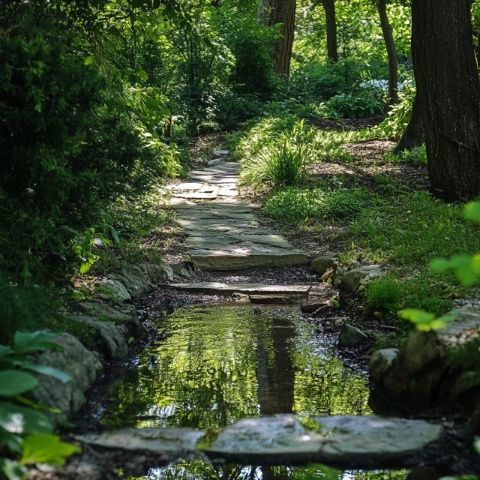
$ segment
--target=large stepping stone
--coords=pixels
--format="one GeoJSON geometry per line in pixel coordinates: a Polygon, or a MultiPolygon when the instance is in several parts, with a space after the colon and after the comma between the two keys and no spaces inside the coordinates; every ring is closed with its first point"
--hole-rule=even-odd
{"type": "Polygon", "coordinates": [[[311,288],[311,285],[268,285],[255,283],[247,284],[230,284],[218,282],[200,282],[196,283],[176,283],[168,284],[168,287],[188,291],[195,293],[203,293],[228,295],[236,293],[253,294],[267,294],[298,295],[307,296],[311,288]]]}
{"type": "Polygon", "coordinates": [[[346,468],[386,468],[415,466],[420,458],[433,454],[444,433],[443,427],[426,421],[391,418],[351,416],[339,417],[315,417],[319,429],[312,431],[303,427],[293,415],[278,415],[273,417],[254,418],[242,420],[225,429],[206,452],[211,459],[222,459],[227,462],[247,464],[290,464],[316,462],[346,468]]]}
{"type": "Polygon", "coordinates": [[[187,453],[192,453],[196,448],[197,442],[206,434],[202,431],[196,429],[168,427],[166,428],[158,427],[151,428],[127,428],[119,430],[101,433],[94,433],[74,436],[74,439],[84,444],[92,446],[115,450],[124,450],[130,452],[143,453],[147,452],[160,454],[169,453],[173,454],[178,458],[187,453]]]}
{"type": "Polygon", "coordinates": [[[444,430],[441,425],[421,420],[414,420],[398,418],[385,418],[377,416],[335,416],[331,417],[316,417],[315,420],[325,438],[321,451],[321,461],[346,467],[354,467],[405,466],[414,465],[414,456],[428,453],[428,449],[436,442],[441,441],[444,430]]]}
{"type": "Polygon", "coordinates": [[[127,461],[138,456],[146,461],[146,469],[151,468],[162,462],[185,458],[208,458],[215,464],[234,463],[244,465],[287,465],[320,463],[345,469],[355,469],[408,468],[420,465],[432,466],[439,462],[438,452],[448,447],[449,438],[441,425],[421,420],[413,420],[398,418],[384,418],[376,416],[339,416],[310,418],[306,427],[293,415],[286,414],[264,417],[243,419],[224,429],[211,444],[200,443],[205,441],[204,432],[195,429],[170,427],[130,428],[109,432],[78,435],[73,439],[92,448],[120,452],[120,460],[127,461]]]}
{"type": "Polygon", "coordinates": [[[261,250],[257,247],[246,247],[234,245],[228,248],[213,250],[203,249],[193,250],[189,252],[192,263],[205,270],[214,271],[236,271],[255,268],[284,267],[299,266],[309,264],[309,258],[303,252],[296,250],[290,250],[274,248],[266,248],[261,250]]]}

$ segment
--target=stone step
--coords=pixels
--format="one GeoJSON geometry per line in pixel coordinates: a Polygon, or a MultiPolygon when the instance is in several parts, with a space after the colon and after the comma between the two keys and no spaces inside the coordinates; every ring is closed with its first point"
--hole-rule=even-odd
{"type": "Polygon", "coordinates": [[[236,249],[232,248],[228,249],[209,250],[203,249],[193,250],[189,252],[190,258],[193,264],[202,269],[209,271],[236,271],[259,268],[301,266],[309,263],[309,257],[300,251],[265,247],[261,252],[259,248],[240,248],[236,249]]]}
{"type": "MultiPolygon", "coordinates": [[[[185,245],[189,256],[194,265],[204,270],[219,271],[235,271],[259,268],[301,266],[309,263],[309,258],[303,252],[292,247],[286,239],[279,235],[275,235],[267,228],[263,227],[254,212],[238,198],[237,186],[239,163],[215,162],[215,165],[191,171],[189,175],[191,180],[171,186],[172,196],[171,203],[177,210],[179,224],[187,235],[185,245]]],[[[279,294],[263,294],[256,300],[261,301],[276,301],[279,294]]]]}
{"type": "Polygon", "coordinates": [[[257,283],[235,284],[230,284],[218,282],[199,282],[195,283],[173,283],[166,285],[170,288],[187,291],[194,293],[200,293],[224,295],[229,295],[237,293],[256,295],[282,295],[307,296],[312,286],[310,285],[269,285],[257,283]]]}

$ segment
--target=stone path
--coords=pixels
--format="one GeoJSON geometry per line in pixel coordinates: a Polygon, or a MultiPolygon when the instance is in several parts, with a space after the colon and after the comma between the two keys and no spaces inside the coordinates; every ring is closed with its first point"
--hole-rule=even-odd
{"type": "Polygon", "coordinates": [[[309,258],[303,252],[293,247],[284,237],[274,234],[268,228],[263,228],[254,212],[239,199],[237,187],[239,164],[216,159],[216,165],[189,172],[189,181],[171,186],[172,204],[178,212],[179,222],[188,236],[185,244],[188,249],[188,254],[192,262],[201,269],[212,271],[236,271],[254,268],[275,267],[286,267],[308,264],[309,258]]]}

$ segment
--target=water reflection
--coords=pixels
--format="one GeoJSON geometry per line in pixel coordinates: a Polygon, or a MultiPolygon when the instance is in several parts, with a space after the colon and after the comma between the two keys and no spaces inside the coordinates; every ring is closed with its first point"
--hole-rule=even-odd
{"type": "MultiPolygon", "coordinates": [[[[272,307],[263,309],[260,315],[247,306],[196,307],[180,310],[160,323],[165,338],[142,352],[138,368],[111,388],[108,407],[102,421],[107,427],[114,428],[129,426],[185,426],[202,428],[213,433],[243,417],[281,413],[322,415],[335,414],[369,414],[367,381],[342,365],[330,344],[314,335],[313,326],[301,319],[297,309],[272,307]]],[[[220,467],[197,462],[181,462],[165,468],[153,470],[143,479],[237,479],[241,480],[330,479],[347,478],[358,474],[344,474],[323,466],[311,466],[307,468],[226,466],[220,467]]]]}

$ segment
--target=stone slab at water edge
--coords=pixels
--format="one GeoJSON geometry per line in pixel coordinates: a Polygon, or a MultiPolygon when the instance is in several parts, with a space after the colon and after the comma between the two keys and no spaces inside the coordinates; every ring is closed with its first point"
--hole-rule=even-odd
{"type": "Polygon", "coordinates": [[[232,162],[218,162],[215,166],[190,172],[190,181],[174,185],[171,189],[173,197],[172,202],[178,213],[178,222],[188,236],[185,243],[191,261],[200,269],[214,271],[236,271],[256,268],[297,266],[309,264],[309,258],[305,253],[295,248],[282,236],[273,234],[269,229],[262,228],[259,219],[252,210],[241,202],[237,186],[239,165],[232,162]]]}
{"type": "Polygon", "coordinates": [[[186,428],[151,428],[141,429],[129,428],[110,432],[80,435],[75,437],[78,442],[94,447],[128,452],[128,456],[148,452],[153,459],[157,456],[161,464],[167,456],[179,458],[187,456],[201,458],[204,454],[214,463],[259,464],[263,465],[296,464],[316,462],[347,468],[409,467],[418,464],[419,459],[427,465],[435,464],[437,448],[444,439],[444,430],[442,426],[424,421],[372,416],[348,416],[314,417],[309,420],[309,428],[303,426],[294,415],[277,415],[272,417],[249,418],[237,422],[221,431],[211,445],[205,448],[201,441],[206,432],[186,428]]]}

